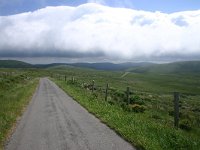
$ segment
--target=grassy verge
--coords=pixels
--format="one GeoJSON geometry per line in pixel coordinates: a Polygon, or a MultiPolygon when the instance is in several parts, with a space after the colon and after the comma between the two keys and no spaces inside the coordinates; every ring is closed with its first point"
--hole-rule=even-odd
{"type": "Polygon", "coordinates": [[[135,146],[139,149],[157,150],[162,149],[186,149],[195,150],[200,149],[200,141],[199,136],[194,135],[182,130],[177,130],[167,124],[166,124],[161,121],[150,118],[148,113],[137,113],[126,111],[120,106],[115,104],[109,103],[103,100],[103,97],[97,95],[98,93],[91,94],[91,92],[80,87],[78,87],[72,84],[68,84],[64,81],[54,80],[59,86],[76,100],[90,112],[97,116],[101,121],[106,123],[109,127],[113,128],[116,132],[135,146]]]}
{"type": "Polygon", "coordinates": [[[5,141],[11,129],[16,121],[17,117],[19,117],[22,113],[23,108],[27,105],[30,100],[32,95],[35,90],[38,83],[38,79],[36,79],[28,77],[22,73],[18,74],[14,74],[14,75],[0,77],[0,149],[3,149],[3,144],[5,141]]]}

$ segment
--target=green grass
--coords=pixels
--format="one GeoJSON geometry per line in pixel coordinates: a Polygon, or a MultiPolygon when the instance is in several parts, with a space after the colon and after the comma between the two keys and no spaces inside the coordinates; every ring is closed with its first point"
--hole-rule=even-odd
{"type": "Polygon", "coordinates": [[[88,83],[93,81],[94,79],[97,85],[105,86],[107,82],[108,83],[113,87],[118,89],[123,90],[128,86],[129,86],[134,90],[143,92],[160,93],[167,93],[171,92],[178,91],[182,93],[195,94],[200,94],[199,89],[200,91],[200,74],[198,73],[182,74],[181,72],[179,73],[162,74],[158,73],[131,73],[131,72],[124,77],[120,77],[124,74],[124,72],[116,71],[108,72],[110,71],[101,71],[89,69],[85,69],[72,67],[65,67],[59,66],[61,67],[56,67],[53,69],[49,69],[55,77],[60,74],[64,76],[65,75],[66,75],[68,80],[72,78],[73,77],[79,81],[88,83]]]}
{"type": "Polygon", "coordinates": [[[34,67],[32,65],[21,61],[13,60],[0,60],[0,68],[29,68],[34,67]]]}
{"type": "Polygon", "coordinates": [[[134,73],[130,72],[126,76],[122,77],[125,72],[116,71],[114,72],[78,68],[67,66],[60,66],[47,69],[0,69],[0,145],[4,141],[17,116],[21,115],[22,109],[27,103],[37,84],[37,80],[34,78],[51,75],[56,83],[78,101],[82,105],[99,118],[123,137],[137,147],[143,149],[195,149],[193,150],[200,149],[200,100],[200,75],[197,73],[190,73],[186,74],[180,73],[169,73],[165,74],[157,73],[134,73]],[[177,91],[181,92],[180,103],[180,123],[184,128],[176,130],[173,126],[173,91],[177,91]],[[90,90],[83,88],[83,82],[87,85],[91,84],[94,79],[97,90],[92,95],[90,90]],[[126,99],[125,91],[127,86],[129,86],[131,91],[131,105],[129,106],[125,105],[126,99]],[[104,100],[105,88],[107,82],[110,88],[107,102],[104,100]],[[75,79],[75,83],[69,82],[73,76],[75,79]],[[68,82],[63,81],[65,76],[68,82]],[[135,112],[139,110],[139,114],[135,112]]]}
{"type": "Polygon", "coordinates": [[[58,80],[54,80],[57,84],[67,92],[90,112],[94,114],[103,122],[112,128],[119,134],[134,145],[139,149],[147,149],[151,150],[160,149],[193,149],[195,150],[200,149],[200,141],[198,135],[189,134],[181,129],[177,130],[167,124],[163,124],[163,122],[159,120],[156,120],[150,117],[148,113],[134,113],[129,111],[125,111],[123,108],[118,105],[112,104],[107,103],[109,102],[104,101],[103,97],[96,95],[98,94],[93,94],[89,91],[72,84],[66,84],[66,82],[58,80]]]}
{"type": "Polygon", "coordinates": [[[144,73],[154,73],[169,74],[176,73],[176,74],[181,72],[182,73],[200,73],[200,61],[184,61],[180,62],[176,62],[163,64],[155,64],[147,66],[127,69],[130,71],[144,73]]]}
{"type": "Polygon", "coordinates": [[[139,73],[130,73],[122,78],[123,72],[112,72],[100,71],[70,67],[60,68],[55,68],[51,69],[55,82],[68,93],[73,97],[82,105],[98,117],[134,145],[140,148],[147,149],[200,149],[200,92],[199,93],[200,85],[200,74],[179,74],[139,73]],[[181,92],[180,103],[180,125],[182,125],[181,129],[176,130],[173,126],[173,91],[177,91],[181,92]],[[127,86],[129,86],[132,92],[131,96],[132,104],[128,107],[124,107],[125,91],[127,86]],[[97,89],[93,95],[90,91],[83,88],[83,82],[87,85],[91,84],[94,79],[97,89]],[[104,99],[104,94],[106,83],[109,83],[110,89],[107,103],[104,99]],[[134,108],[136,105],[139,108],[144,108],[144,112],[136,113],[134,108]],[[68,82],[72,79],[73,76],[75,79],[75,83],[68,82]],[[63,80],[66,75],[67,83],[63,80]]]}
{"type": "Polygon", "coordinates": [[[21,115],[24,108],[28,103],[31,98],[32,95],[35,90],[39,80],[32,76],[29,76],[30,72],[19,70],[13,70],[1,69],[0,72],[0,149],[3,149],[3,144],[5,141],[11,129],[16,121],[17,117],[21,115]]]}

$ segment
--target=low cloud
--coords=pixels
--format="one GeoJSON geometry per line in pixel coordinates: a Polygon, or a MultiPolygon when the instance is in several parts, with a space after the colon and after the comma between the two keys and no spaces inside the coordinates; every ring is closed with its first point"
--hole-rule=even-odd
{"type": "Polygon", "coordinates": [[[114,60],[139,60],[159,58],[200,58],[200,10],[184,12],[180,12],[169,14],[158,12],[153,12],[141,11],[124,8],[113,8],[92,3],[88,3],[75,7],[62,6],[56,7],[48,7],[32,12],[8,16],[0,16],[0,56],[3,57],[35,57],[41,56],[44,57],[61,57],[80,58],[89,57],[98,58],[102,57],[114,60]]]}

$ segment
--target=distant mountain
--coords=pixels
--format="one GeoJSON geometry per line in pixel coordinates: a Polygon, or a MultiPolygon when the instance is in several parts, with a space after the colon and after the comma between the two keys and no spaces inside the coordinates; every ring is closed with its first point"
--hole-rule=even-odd
{"type": "Polygon", "coordinates": [[[0,68],[59,68],[64,66],[64,68],[74,67],[85,68],[100,70],[104,70],[109,71],[107,70],[114,71],[126,71],[140,73],[158,73],[162,74],[173,73],[200,73],[200,61],[192,61],[178,62],[162,64],[155,64],[146,62],[134,63],[130,62],[117,64],[107,62],[103,63],[62,63],[44,64],[40,64],[34,65],[20,61],[14,60],[0,60],[0,68]]]}
{"type": "Polygon", "coordinates": [[[109,71],[107,70],[113,71],[126,70],[130,68],[137,67],[148,66],[153,64],[151,63],[146,62],[134,63],[130,62],[117,64],[106,62],[104,63],[78,63],[68,64],[68,65],[76,67],[81,67],[94,69],[99,70],[105,70],[109,71]]]}
{"type": "Polygon", "coordinates": [[[200,73],[200,61],[185,61],[183,62],[176,62],[164,64],[156,64],[148,66],[146,66],[135,68],[130,69],[131,72],[144,73],[164,73],[162,74],[171,73],[200,73]]]}
{"type": "Polygon", "coordinates": [[[57,63],[41,65],[40,64],[36,65],[34,65],[35,67],[40,68],[45,68],[63,66],[69,66],[82,68],[86,68],[99,70],[114,71],[126,70],[130,68],[137,67],[152,65],[152,63],[143,62],[139,63],[130,63],[132,62],[124,63],[117,64],[106,62],[104,63],[57,63]]]}
{"type": "Polygon", "coordinates": [[[32,65],[36,68],[48,68],[60,66],[67,65],[64,63],[54,63],[50,64],[38,64],[32,65]]]}
{"type": "Polygon", "coordinates": [[[63,66],[70,66],[83,68],[87,68],[99,70],[109,70],[113,71],[126,70],[130,68],[136,67],[147,66],[153,64],[151,63],[144,62],[138,63],[131,63],[131,62],[116,64],[107,62],[105,63],[61,63],[43,64],[38,64],[34,65],[20,61],[14,60],[0,60],[0,68],[49,68],[63,66]]]}
{"type": "Polygon", "coordinates": [[[31,64],[20,61],[14,60],[0,60],[0,68],[32,68],[35,67],[31,64]]]}
{"type": "Polygon", "coordinates": [[[60,63],[44,64],[35,64],[35,65],[20,61],[16,60],[0,60],[0,68],[47,68],[56,66],[65,65],[64,63],[60,63]]]}

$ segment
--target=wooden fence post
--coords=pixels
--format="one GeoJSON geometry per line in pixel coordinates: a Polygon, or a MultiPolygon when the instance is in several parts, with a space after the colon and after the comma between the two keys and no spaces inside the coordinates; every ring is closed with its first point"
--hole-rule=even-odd
{"type": "Polygon", "coordinates": [[[66,81],[66,74],[65,76],[65,83],[66,81]]]}
{"type": "Polygon", "coordinates": [[[94,83],[95,83],[93,79],[92,84],[92,92],[94,92],[94,83]]]}
{"type": "Polygon", "coordinates": [[[130,103],[130,99],[129,96],[130,92],[130,88],[128,86],[127,88],[127,92],[126,90],[127,98],[127,105],[131,104],[130,103]]]}
{"type": "Polygon", "coordinates": [[[108,92],[109,84],[107,82],[105,93],[105,101],[107,101],[108,92]]]}
{"type": "Polygon", "coordinates": [[[174,92],[174,126],[177,130],[179,126],[179,103],[180,93],[178,92],[174,92]]]}
{"type": "Polygon", "coordinates": [[[75,80],[73,76],[72,78],[72,83],[74,83],[74,79],[75,80]]]}

